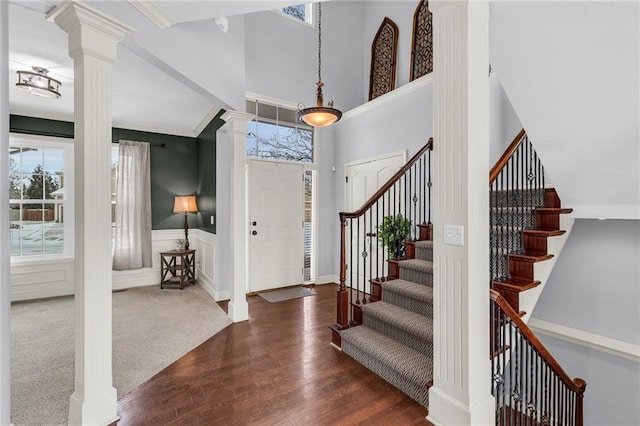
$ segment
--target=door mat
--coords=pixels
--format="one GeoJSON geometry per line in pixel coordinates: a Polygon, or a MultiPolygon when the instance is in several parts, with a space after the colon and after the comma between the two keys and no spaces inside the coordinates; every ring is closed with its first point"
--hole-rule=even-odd
{"type": "Polygon", "coordinates": [[[287,300],[309,296],[312,296],[316,294],[315,291],[305,287],[292,287],[289,288],[273,291],[258,293],[258,297],[259,296],[270,303],[275,303],[287,300]]]}

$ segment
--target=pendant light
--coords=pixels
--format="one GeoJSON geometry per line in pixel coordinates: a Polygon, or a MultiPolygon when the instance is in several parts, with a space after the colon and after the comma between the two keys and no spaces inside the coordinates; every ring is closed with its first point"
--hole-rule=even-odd
{"type": "Polygon", "coordinates": [[[329,101],[326,108],[323,103],[323,94],[322,89],[323,85],[321,78],[321,3],[318,3],[318,77],[316,97],[316,106],[305,108],[304,104],[299,104],[297,114],[299,119],[308,124],[314,127],[326,127],[340,120],[342,116],[342,112],[337,109],[333,108],[333,101],[329,101]]]}
{"type": "Polygon", "coordinates": [[[32,71],[17,71],[18,79],[16,86],[18,88],[29,93],[43,97],[56,98],[60,98],[61,96],[60,92],[61,82],[48,76],[49,71],[45,68],[32,66],[32,71]]]}

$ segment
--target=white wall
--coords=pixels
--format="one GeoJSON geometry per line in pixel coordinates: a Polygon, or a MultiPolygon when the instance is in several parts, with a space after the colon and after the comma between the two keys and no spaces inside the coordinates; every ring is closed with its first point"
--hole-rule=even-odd
{"type": "MultiPolygon", "coordinates": [[[[308,106],[315,104],[317,73],[317,29],[273,12],[269,11],[246,15],[246,90],[261,95],[297,103],[301,102],[308,106]]],[[[334,100],[336,108],[346,111],[362,103],[361,71],[362,57],[361,43],[362,37],[362,2],[325,2],[322,6],[322,79],[325,84],[324,90],[325,104],[330,100],[334,100]]]]}
{"type": "Polygon", "coordinates": [[[545,166],[545,170],[565,203],[574,208],[575,216],[581,218],[607,218],[640,219],[640,120],[640,51],[638,47],[640,36],[640,3],[615,1],[517,1],[491,1],[491,62],[545,166]]]}
{"type": "MultiPolygon", "coordinates": [[[[38,261],[33,259],[27,259],[14,263],[11,268],[11,301],[18,301],[61,296],[74,294],[74,258],[38,261]]],[[[160,284],[160,252],[176,249],[177,241],[184,238],[184,231],[180,229],[173,230],[152,230],[152,267],[129,271],[113,271],[113,289],[117,290],[141,286],[160,284]]],[[[216,235],[197,229],[191,229],[190,238],[191,248],[196,249],[196,274],[199,284],[208,291],[215,300],[223,300],[229,297],[228,292],[216,286],[214,264],[216,240],[216,235]]]]}
{"type": "Polygon", "coordinates": [[[504,90],[496,73],[490,74],[490,153],[489,164],[491,168],[500,157],[522,128],[522,126],[504,90]]]}

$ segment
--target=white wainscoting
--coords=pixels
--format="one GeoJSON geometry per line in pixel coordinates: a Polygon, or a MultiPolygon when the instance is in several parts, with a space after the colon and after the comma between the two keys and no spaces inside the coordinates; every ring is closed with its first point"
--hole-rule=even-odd
{"type": "MultiPolygon", "coordinates": [[[[34,258],[26,260],[22,259],[11,264],[11,301],[18,301],[74,294],[74,259],[70,258],[52,259],[43,260],[34,258]]],[[[113,271],[113,290],[120,290],[128,288],[159,284],[160,280],[160,252],[175,249],[179,239],[184,238],[184,232],[181,228],[173,230],[152,230],[152,267],[131,271],[113,271]]],[[[224,300],[229,298],[228,291],[217,291],[214,278],[215,242],[215,235],[198,229],[193,229],[189,232],[191,247],[197,250],[196,255],[196,275],[199,282],[206,291],[216,300],[224,300]]]]}

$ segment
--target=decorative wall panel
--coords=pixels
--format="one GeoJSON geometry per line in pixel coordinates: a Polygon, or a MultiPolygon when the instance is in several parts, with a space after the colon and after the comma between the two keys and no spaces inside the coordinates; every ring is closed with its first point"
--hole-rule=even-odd
{"type": "Polygon", "coordinates": [[[411,59],[411,69],[410,82],[433,71],[433,37],[432,14],[429,10],[428,1],[423,0],[419,2],[414,14],[413,25],[411,59]]]}
{"type": "Polygon", "coordinates": [[[385,17],[374,38],[371,50],[371,66],[370,77],[369,100],[374,99],[379,96],[394,90],[395,86],[396,66],[398,34],[398,26],[390,19],[385,17]]]}

